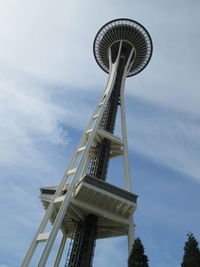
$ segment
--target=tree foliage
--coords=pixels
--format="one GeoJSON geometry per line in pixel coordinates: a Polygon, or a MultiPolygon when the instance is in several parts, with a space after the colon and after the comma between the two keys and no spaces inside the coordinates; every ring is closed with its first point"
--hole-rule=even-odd
{"type": "Polygon", "coordinates": [[[200,251],[198,246],[198,242],[197,241],[192,233],[190,233],[186,236],[188,236],[188,240],[185,242],[184,251],[183,260],[181,264],[181,267],[200,267],[200,251]]]}
{"type": "Polygon", "coordinates": [[[128,267],[149,267],[148,262],[149,261],[147,256],[144,253],[144,248],[142,243],[140,239],[141,238],[137,238],[134,243],[128,260],[128,267]]]}

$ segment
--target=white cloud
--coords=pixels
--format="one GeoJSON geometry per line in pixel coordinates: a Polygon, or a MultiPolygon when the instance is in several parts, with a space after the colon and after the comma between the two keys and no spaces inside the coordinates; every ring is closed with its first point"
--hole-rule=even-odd
{"type": "Polygon", "coordinates": [[[128,119],[127,121],[129,133],[129,143],[131,148],[136,151],[151,158],[152,159],[166,166],[184,173],[190,177],[199,180],[200,174],[199,162],[200,134],[199,120],[198,117],[187,113],[183,113],[176,110],[168,109],[154,105],[153,103],[139,101],[137,104],[137,108],[128,109],[128,119]]]}
{"type": "Polygon", "coordinates": [[[78,1],[65,1],[61,0],[56,3],[52,1],[29,1],[21,0],[17,2],[9,0],[0,2],[0,39],[1,45],[0,56],[1,60],[17,68],[42,78],[48,81],[87,88],[99,84],[104,87],[106,75],[98,68],[93,57],[92,50],[93,39],[99,28],[109,20],[118,17],[129,17],[135,19],[144,24],[152,35],[154,46],[154,52],[150,65],[143,73],[129,80],[127,87],[136,88],[133,93],[159,103],[199,113],[199,102],[200,92],[197,86],[200,82],[198,72],[199,56],[198,49],[200,41],[195,25],[199,24],[198,2],[188,5],[187,1],[170,2],[162,5],[155,0],[151,4],[147,1],[135,4],[130,1],[125,5],[121,1],[113,2],[103,1],[101,4],[91,0],[86,3],[82,0],[78,1]],[[181,2],[183,15],[178,17],[181,2]],[[191,14],[190,19],[185,19],[191,14]]]}
{"type": "Polygon", "coordinates": [[[15,82],[1,81],[0,86],[1,93],[0,98],[1,105],[0,110],[1,115],[0,120],[1,129],[0,138],[0,143],[1,151],[0,162],[3,164],[15,164],[19,161],[23,160],[29,162],[33,161],[33,158],[40,158],[39,152],[34,144],[37,141],[38,142],[42,139],[48,142],[56,144],[65,144],[69,141],[66,133],[59,124],[62,122],[65,115],[64,109],[52,103],[45,94],[44,92],[38,92],[38,88],[34,90],[34,88],[28,87],[23,88],[23,86],[15,82]]]}

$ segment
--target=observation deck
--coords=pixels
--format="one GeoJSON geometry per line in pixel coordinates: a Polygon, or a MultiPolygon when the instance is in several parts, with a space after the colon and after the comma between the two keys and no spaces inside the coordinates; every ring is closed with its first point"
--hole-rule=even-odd
{"type": "Polygon", "coordinates": [[[96,36],[94,41],[93,48],[94,56],[99,66],[107,73],[109,73],[109,59],[108,52],[110,47],[118,42],[122,41],[122,42],[130,45],[134,48],[133,63],[128,73],[127,78],[137,74],[143,70],[147,65],[151,59],[153,47],[151,38],[148,32],[142,25],[135,21],[130,19],[121,18],[121,19],[112,20],[103,26],[98,32],[96,36]]]}

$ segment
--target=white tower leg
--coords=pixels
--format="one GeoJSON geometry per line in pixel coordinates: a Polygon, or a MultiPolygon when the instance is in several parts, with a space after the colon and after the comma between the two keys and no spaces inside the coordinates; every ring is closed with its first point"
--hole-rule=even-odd
{"type": "Polygon", "coordinates": [[[54,264],[54,267],[58,267],[59,266],[62,255],[65,245],[67,239],[67,235],[65,234],[63,234],[62,239],[60,243],[60,244],[56,257],[54,264]]]}
{"type": "MultiPolygon", "coordinates": [[[[130,192],[131,192],[131,188],[130,171],[129,165],[128,150],[128,142],[127,135],[126,118],[125,113],[124,96],[125,80],[126,78],[124,73],[124,76],[122,80],[121,89],[121,96],[120,100],[121,106],[121,123],[122,137],[122,141],[124,145],[124,152],[123,156],[124,166],[124,181],[125,189],[130,192]]],[[[135,236],[134,224],[133,219],[133,214],[129,219],[128,239],[128,248],[129,254],[130,254],[132,246],[134,242],[135,236]]],[[[129,58],[129,63],[133,52],[133,49],[132,52],[129,58]]],[[[128,66],[130,69],[130,65],[128,63],[126,66],[128,70],[128,66]]]]}

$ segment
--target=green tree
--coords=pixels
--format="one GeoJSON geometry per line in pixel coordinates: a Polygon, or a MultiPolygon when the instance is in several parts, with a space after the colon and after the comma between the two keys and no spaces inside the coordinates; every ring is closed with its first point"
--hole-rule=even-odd
{"type": "Polygon", "coordinates": [[[149,261],[147,256],[144,253],[144,248],[142,243],[140,239],[141,238],[137,238],[134,243],[130,254],[129,256],[128,263],[128,267],[149,267],[148,262],[149,261]]]}
{"type": "Polygon", "coordinates": [[[181,267],[200,267],[200,251],[198,246],[198,242],[197,241],[192,233],[190,233],[186,236],[188,236],[188,240],[185,243],[184,247],[184,251],[183,260],[181,264],[181,267]]]}

